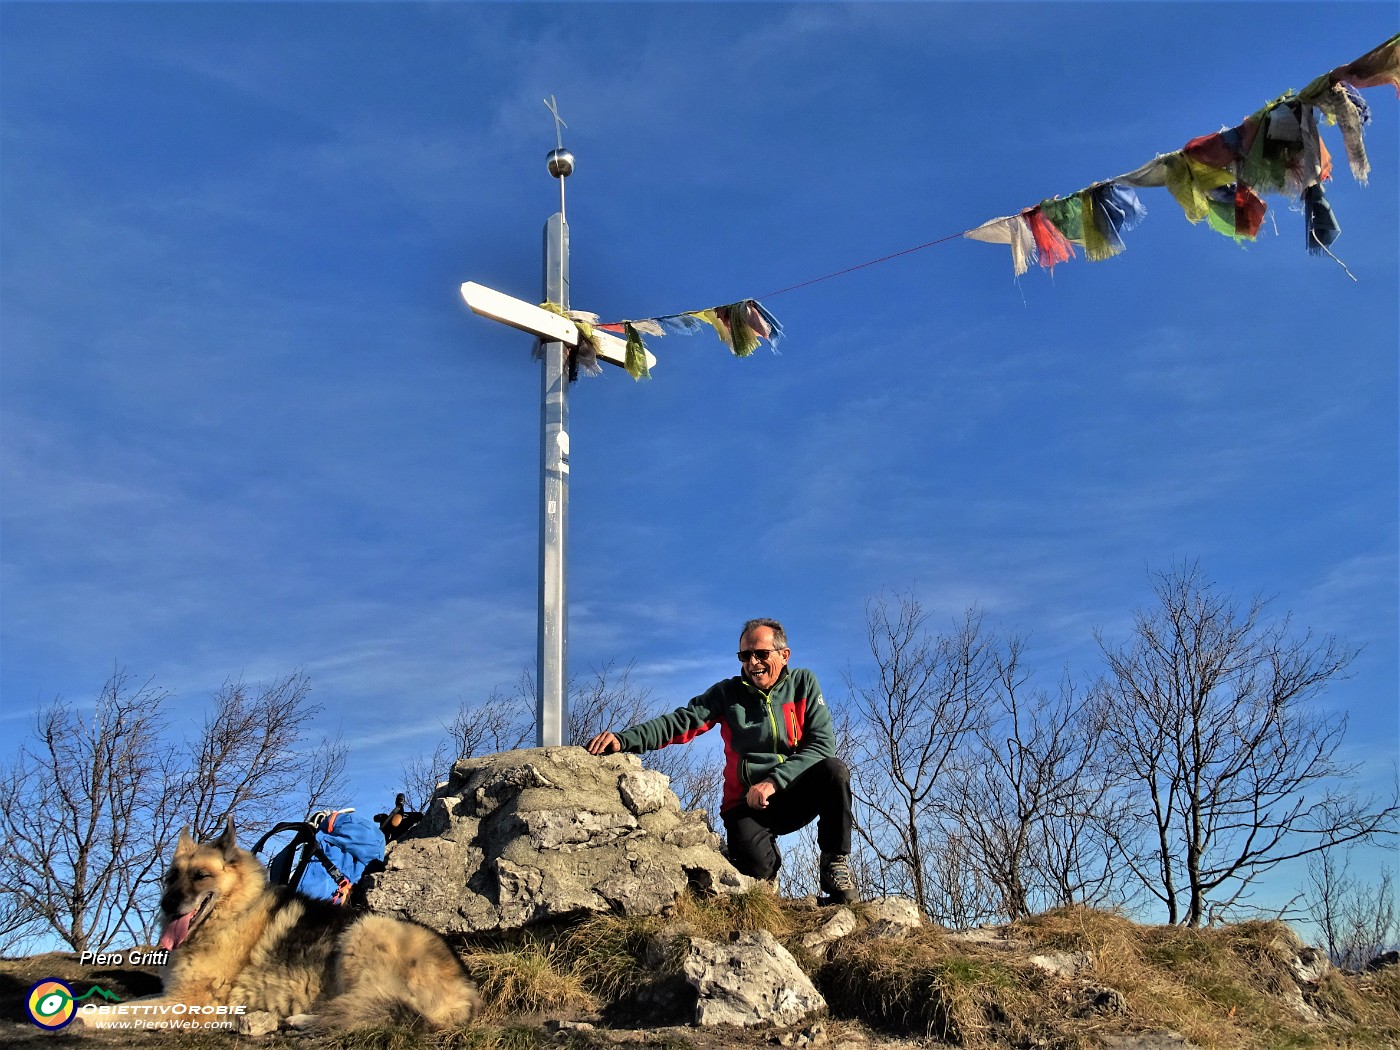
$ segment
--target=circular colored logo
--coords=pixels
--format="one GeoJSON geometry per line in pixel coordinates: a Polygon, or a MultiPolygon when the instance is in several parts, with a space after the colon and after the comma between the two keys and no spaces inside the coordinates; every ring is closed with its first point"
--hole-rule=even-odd
{"type": "Polygon", "coordinates": [[[31,987],[27,1000],[28,1014],[33,1023],[42,1029],[55,1031],[68,1025],[74,1018],[76,1010],[72,989],[63,981],[51,978],[39,981],[31,987]]]}

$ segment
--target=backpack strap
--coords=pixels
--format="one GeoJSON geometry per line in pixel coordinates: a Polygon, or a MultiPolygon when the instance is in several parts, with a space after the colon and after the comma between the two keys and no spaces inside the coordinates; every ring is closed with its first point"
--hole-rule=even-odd
{"type": "Polygon", "coordinates": [[[300,844],[303,848],[299,862],[289,878],[287,885],[296,888],[312,856],[322,865],[338,887],[332,898],[334,903],[341,904],[347,900],[353,884],[325,853],[316,837],[317,827],[309,822],[279,822],[256,842],[251,850],[255,854],[260,853],[268,840],[275,835],[290,831],[294,833],[292,845],[300,844]]]}
{"type": "Polygon", "coordinates": [[[307,822],[292,822],[280,822],[258,839],[251,849],[254,854],[260,853],[270,838],[276,835],[289,831],[295,832],[294,842],[304,841],[308,838],[314,839],[315,826],[307,822]]]}

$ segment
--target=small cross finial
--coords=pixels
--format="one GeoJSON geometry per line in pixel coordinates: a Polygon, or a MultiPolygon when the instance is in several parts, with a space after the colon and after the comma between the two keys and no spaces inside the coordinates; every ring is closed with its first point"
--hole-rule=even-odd
{"type": "Polygon", "coordinates": [[[556,142],[559,149],[563,149],[562,142],[562,134],[561,127],[565,129],[568,125],[563,121],[558,112],[555,96],[552,93],[548,100],[542,100],[553,116],[556,130],[556,142]]]}

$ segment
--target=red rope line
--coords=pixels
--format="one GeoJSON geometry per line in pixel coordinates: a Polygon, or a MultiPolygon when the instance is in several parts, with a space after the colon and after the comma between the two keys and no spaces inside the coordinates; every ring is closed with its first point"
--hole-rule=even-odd
{"type": "Polygon", "coordinates": [[[771,292],[759,297],[763,301],[784,293],[802,288],[836,277],[922,250],[926,248],[962,237],[966,231],[962,231],[900,251],[828,274],[771,292]]]}
{"type": "MultiPolygon", "coordinates": [[[[906,255],[962,237],[968,231],[963,231],[874,259],[768,293],[757,298],[760,302],[785,293],[802,288],[906,255]]],[[[625,321],[599,322],[594,326],[609,330],[620,330],[625,321]]],[[[655,315],[668,317],[676,314],[655,315]]]]}

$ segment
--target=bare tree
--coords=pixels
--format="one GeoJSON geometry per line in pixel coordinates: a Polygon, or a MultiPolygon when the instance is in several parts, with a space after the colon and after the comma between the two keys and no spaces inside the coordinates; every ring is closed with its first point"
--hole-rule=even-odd
{"type": "Polygon", "coordinates": [[[401,766],[401,779],[402,789],[406,797],[406,806],[409,811],[426,812],[439,784],[443,783],[455,758],[451,755],[448,740],[440,738],[431,753],[420,754],[403,762],[401,766]]]}
{"type": "Polygon", "coordinates": [[[1028,687],[1030,674],[1023,670],[1023,640],[1013,635],[993,650],[997,681],[993,704],[970,746],[957,760],[957,776],[948,778],[939,792],[938,805],[964,839],[965,866],[974,869],[998,895],[998,916],[1013,921],[1049,907],[1107,896],[1113,883],[1112,854],[1093,830],[1108,792],[1106,779],[1092,767],[1103,726],[1098,711],[1065,680],[1056,696],[1028,687]]]}
{"type": "Polygon", "coordinates": [[[445,781],[453,764],[460,759],[515,750],[525,745],[533,733],[532,711],[534,703],[532,678],[527,669],[509,694],[496,687],[484,701],[460,698],[451,722],[442,725],[447,737],[437,740],[432,752],[405,761],[401,766],[404,790],[410,810],[425,811],[439,784],[445,781]]]}
{"type": "Polygon", "coordinates": [[[535,700],[525,689],[529,679],[524,676],[513,692],[507,695],[497,688],[482,702],[461,701],[451,724],[447,728],[454,759],[466,758],[515,750],[526,745],[532,736],[533,726],[530,715],[535,700]]]}
{"type": "Polygon", "coordinates": [[[926,910],[942,924],[955,929],[966,929],[994,918],[1000,913],[1000,894],[998,888],[986,877],[964,830],[956,825],[943,824],[937,849],[930,853],[924,884],[929,895],[930,904],[926,910]]]}
{"type": "Polygon", "coordinates": [[[995,689],[997,665],[990,640],[983,636],[981,614],[970,610],[948,635],[930,635],[922,605],[911,595],[897,595],[893,602],[883,595],[867,602],[867,639],[875,667],[872,680],[859,683],[848,673],[847,683],[860,727],[858,746],[853,765],[853,788],[863,816],[857,831],[883,871],[881,890],[907,892],[934,919],[951,918],[950,913],[977,910],[947,903],[953,883],[942,877],[949,865],[939,863],[939,851],[949,840],[934,805],[938,791],[961,746],[986,723],[988,708],[995,689]]]}
{"type": "Polygon", "coordinates": [[[43,924],[37,915],[23,906],[15,893],[6,888],[0,888],[0,958],[9,957],[42,934],[43,924]]]}
{"type": "Polygon", "coordinates": [[[303,812],[310,814],[324,808],[344,808],[348,803],[348,780],[347,769],[349,749],[339,729],[334,736],[323,736],[316,746],[306,754],[304,768],[300,773],[301,798],[305,800],[303,812]]]}
{"type": "Polygon", "coordinates": [[[78,952],[107,944],[121,931],[134,929],[159,862],[160,846],[171,834],[177,800],[161,760],[166,751],[160,739],[166,693],[149,682],[137,684],[119,667],[104,684],[89,715],[59,697],[37,714],[33,740],[26,742],[0,782],[0,830],[6,845],[0,856],[0,888],[7,913],[35,916],[44,932],[57,936],[78,952]]]}
{"type": "Polygon", "coordinates": [[[214,696],[214,708],[190,748],[191,756],[181,789],[182,807],[192,827],[205,834],[214,834],[233,815],[246,826],[270,825],[287,818],[290,799],[304,800],[305,809],[295,816],[304,816],[320,808],[344,804],[346,747],[343,742],[323,740],[319,747],[307,748],[304,736],[321,707],[310,702],[310,682],[300,671],[266,684],[252,687],[240,680],[227,681],[214,696]]]}
{"type": "Polygon", "coordinates": [[[227,684],[214,698],[214,709],[197,736],[183,750],[165,736],[167,693],[148,682],[138,684],[119,667],[103,686],[89,715],[60,697],[38,713],[32,739],[23,744],[14,763],[0,775],[0,831],[7,845],[0,857],[0,934],[56,936],[77,951],[105,948],[119,936],[145,942],[156,915],[161,860],[179,828],[187,822],[208,831],[230,814],[252,823],[285,817],[289,798],[304,799],[310,808],[336,802],[343,792],[344,744],[333,740],[309,749],[302,737],[318,708],[308,703],[308,683],[297,673],[254,692],[240,683],[227,684]]]}
{"type": "Polygon", "coordinates": [[[484,701],[459,697],[457,708],[450,723],[441,723],[446,735],[436,742],[432,751],[407,760],[401,766],[403,790],[409,810],[425,811],[438,786],[446,780],[453,764],[460,759],[515,750],[526,745],[533,733],[534,688],[532,674],[525,668],[510,693],[496,687],[484,701]]]}
{"type": "Polygon", "coordinates": [[[1351,873],[1349,859],[1334,849],[1309,856],[1307,903],[1309,913],[1322,932],[1331,962],[1344,969],[1358,971],[1370,960],[1400,944],[1400,914],[1398,910],[1393,873],[1383,866],[1374,885],[1364,883],[1351,873]]]}
{"type": "Polygon", "coordinates": [[[1288,619],[1268,621],[1265,601],[1257,598],[1242,607],[1217,591],[1193,563],[1154,576],[1157,606],[1136,614],[1131,641],[1115,646],[1098,636],[1109,671],[1100,688],[1108,710],[1105,725],[1108,761],[1134,783],[1135,813],[1147,837],[1141,850],[1123,834],[1124,856],[1146,889],[1166,906],[1169,922],[1195,926],[1241,900],[1257,876],[1284,861],[1392,831],[1400,805],[1351,796],[1343,780],[1352,770],[1335,761],[1347,720],[1311,703],[1331,681],[1344,675],[1355,654],[1330,637],[1294,636],[1288,619]]]}
{"type": "MultiPolygon", "coordinates": [[[[675,708],[675,703],[653,703],[650,688],[635,686],[631,677],[636,663],[630,662],[619,670],[610,662],[592,671],[592,677],[581,683],[571,683],[569,706],[569,742],[581,746],[603,729],[622,729],[675,708]]],[[[684,809],[704,809],[711,827],[715,828],[722,785],[722,770],[716,766],[706,765],[692,749],[684,747],[670,747],[645,754],[642,759],[644,766],[670,778],[670,786],[684,809]]]]}

